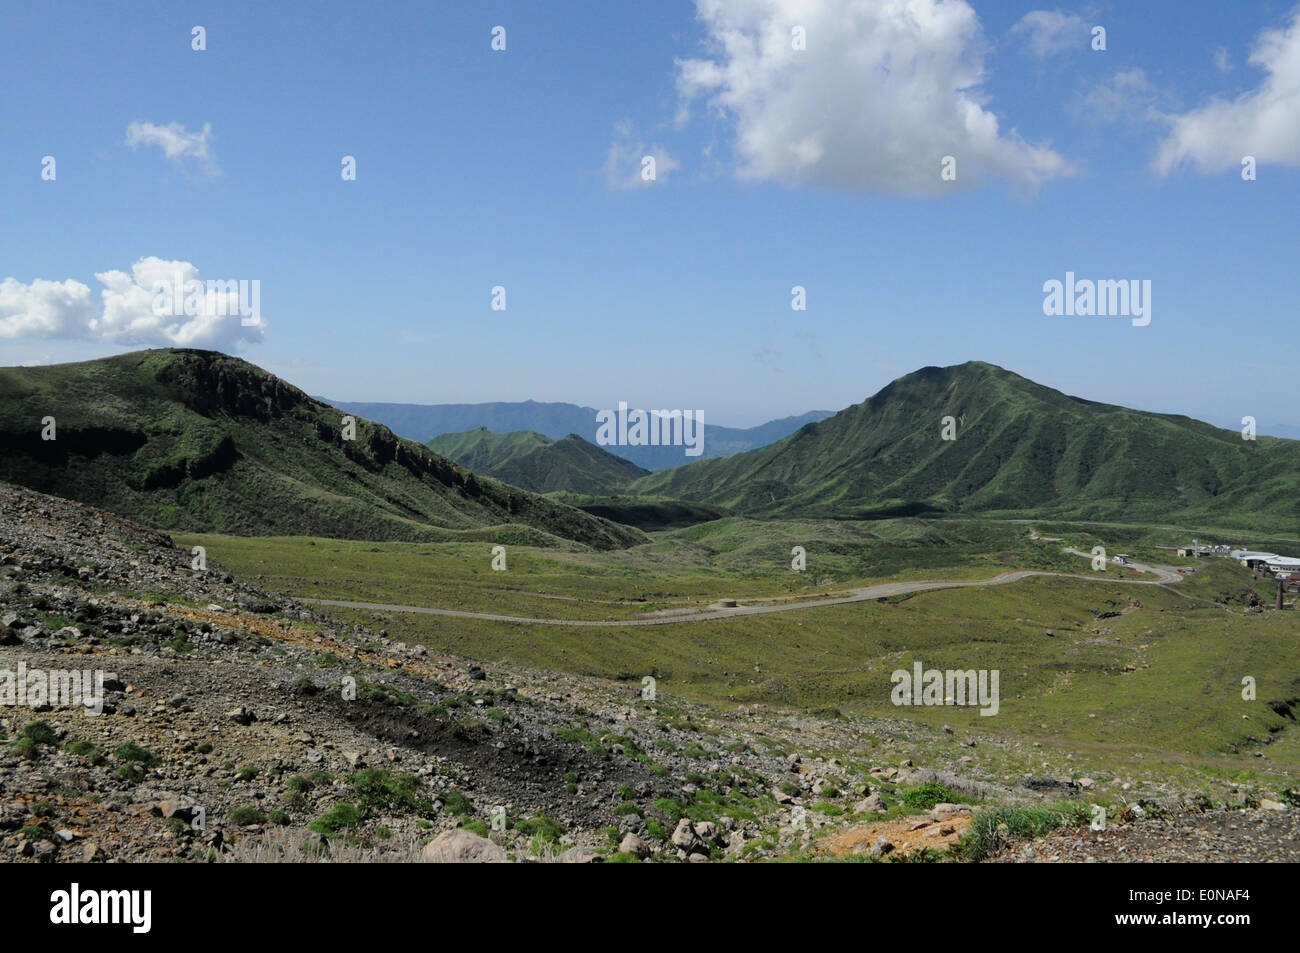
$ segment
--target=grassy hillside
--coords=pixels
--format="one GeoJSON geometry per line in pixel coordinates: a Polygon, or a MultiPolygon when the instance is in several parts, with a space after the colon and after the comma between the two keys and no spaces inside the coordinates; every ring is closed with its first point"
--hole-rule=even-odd
{"type": "Polygon", "coordinates": [[[573,434],[556,441],[532,431],[495,434],[483,428],[466,432],[440,435],[426,444],[436,452],[478,472],[534,492],[545,493],[564,491],[586,494],[605,495],[616,493],[633,480],[649,472],[573,434]]]}
{"type": "Polygon", "coordinates": [[[1245,442],[1239,434],[1184,417],[1143,412],[1071,397],[992,365],[974,362],[946,368],[928,367],[897,380],[866,401],[766,447],[724,459],[703,461],[641,478],[629,488],[631,492],[706,502],[748,515],[868,518],[940,512],[1091,520],[1212,522],[1216,525],[1296,532],[1300,525],[1300,442],[1267,437],[1245,442]],[[941,440],[942,420],[950,415],[956,422],[956,440],[941,440]]]}
{"type": "Polygon", "coordinates": [[[132,353],[94,361],[45,367],[0,368],[0,479],[89,503],[161,528],[243,534],[306,534],[377,540],[443,539],[450,532],[472,532],[507,524],[526,528],[538,539],[561,537],[604,548],[626,545],[643,537],[636,531],[472,473],[374,423],[358,418],[354,440],[342,439],[343,414],[247,362],[214,352],[167,349],[132,353]],[[56,419],[56,440],[42,440],[42,419],[56,419]]]}
{"type": "Polygon", "coordinates": [[[485,426],[463,432],[442,434],[427,441],[426,445],[436,453],[454,461],[480,474],[491,475],[491,469],[530,451],[547,447],[554,443],[552,439],[534,431],[524,430],[501,433],[490,432],[485,426]]]}

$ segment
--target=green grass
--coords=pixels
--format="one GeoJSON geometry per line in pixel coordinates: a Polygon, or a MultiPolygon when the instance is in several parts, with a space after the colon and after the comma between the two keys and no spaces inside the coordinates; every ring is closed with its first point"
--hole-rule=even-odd
{"type": "Polygon", "coordinates": [[[531,838],[536,838],[539,843],[549,844],[558,842],[565,832],[565,827],[561,822],[542,813],[537,813],[528,818],[517,821],[514,826],[519,833],[531,838]]]}
{"type": "Polygon", "coordinates": [[[49,724],[43,721],[33,721],[24,726],[22,730],[22,736],[29,739],[35,744],[51,746],[58,744],[58,734],[49,724]]]}
{"type": "Polygon", "coordinates": [[[347,802],[340,802],[332,807],[329,811],[320,818],[308,825],[308,829],[324,836],[334,836],[345,830],[359,825],[364,817],[363,811],[355,805],[347,802]]]}
{"type": "Polygon", "coordinates": [[[366,813],[399,814],[427,814],[431,809],[431,803],[419,791],[419,782],[413,775],[396,773],[380,769],[362,769],[352,775],[349,780],[356,794],[360,806],[366,813]]]}
{"type": "Polygon", "coordinates": [[[962,797],[942,785],[933,782],[929,782],[904,791],[900,796],[901,802],[908,807],[915,808],[930,809],[940,803],[962,803],[962,797]]]}
{"type": "Polygon", "coordinates": [[[227,819],[236,826],[248,826],[266,824],[268,815],[260,809],[254,806],[242,806],[231,809],[227,815],[227,819]]]}
{"type": "Polygon", "coordinates": [[[1062,826],[1086,824],[1089,816],[1088,805],[1072,804],[1054,808],[1005,808],[976,812],[955,851],[956,855],[964,860],[977,861],[985,859],[999,849],[1013,842],[1034,839],[1062,826]]]}

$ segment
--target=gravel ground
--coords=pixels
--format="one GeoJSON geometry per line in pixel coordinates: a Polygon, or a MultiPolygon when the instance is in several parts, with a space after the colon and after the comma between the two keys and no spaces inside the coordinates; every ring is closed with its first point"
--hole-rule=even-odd
{"type": "Polygon", "coordinates": [[[1022,846],[1005,851],[991,862],[1010,863],[1047,863],[1138,862],[1151,863],[1220,862],[1300,862],[1300,811],[1215,809],[1201,814],[1187,813],[1168,818],[1152,818],[1111,826],[1097,833],[1088,829],[1061,829],[1022,846]]]}

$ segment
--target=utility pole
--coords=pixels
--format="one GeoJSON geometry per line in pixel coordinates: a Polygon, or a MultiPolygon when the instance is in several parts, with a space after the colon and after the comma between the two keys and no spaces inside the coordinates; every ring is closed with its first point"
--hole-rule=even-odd
{"type": "Polygon", "coordinates": [[[1284,579],[1280,575],[1277,579],[1277,584],[1276,607],[1280,611],[1283,607],[1284,579]]]}

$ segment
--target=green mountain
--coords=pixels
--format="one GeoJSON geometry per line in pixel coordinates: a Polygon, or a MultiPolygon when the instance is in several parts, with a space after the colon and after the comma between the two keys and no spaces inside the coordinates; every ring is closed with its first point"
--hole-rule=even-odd
{"type": "Polygon", "coordinates": [[[555,442],[550,438],[534,431],[523,430],[504,433],[494,433],[483,426],[475,429],[457,433],[447,433],[426,441],[426,445],[435,452],[480,474],[495,475],[491,470],[519,456],[552,446],[555,442]]]}
{"type": "Polygon", "coordinates": [[[612,495],[648,471],[573,434],[556,441],[532,431],[519,431],[503,434],[494,434],[484,428],[436,437],[426,443],[432,450],[476,471],[522,488],[540,493],[564,491],[595,495],[612,495]]]}
{"type": "Polygon", "coordinates": [[[210,351],[166,349],[131,353],[94,361],[45,367],[0,368],[0,479],[94,505],[163,529],[257,535],[311,535],[374,540],[432,540],[465,533],[503,541],[507,526],[515,540],[560,537],[602,548],[630,545],[645,538],[637,531],[470,472],[369,420],[355,419],[355,439],[344,439],[344,414],[243,360],[210,351]],[[54,418],[54,440],[42,440],[43,420],[54,418]]]}
{"type": "Polygon", "coordinates": [[[1187,417],[1148,413],[1071,397],[996,366],[971,362],[953,367],[927,367],[896,380],[869,399],[761,449],[651,474],[631,485],[629,492],[707,502],[747,515],[859,518],[932,512],[1100,520],[1153,520],[1294,531],[1300,526],[1300,442],[1262,436],[1254,441],[1187,417]],[[941,440],[943,417],[956,419],[956,440],[941,440]]]}
{"type": "MultiPolygon", "coordinates": [[[[570,433],[591,441],[597,437],[596,409],[573,404],[535,401],[428,405],[342,401],[320,398],[331,405],[384,424],[400,435],[422,441],[448,434],[462,434],[480,427],[501,435],[522,431],[531,431],[557,441],[570,433]]],[[[705,458],[725,456],[763,446],[794,432],[806,423],[824,419],[832,415],[830,411],[811,411],[801,415],[774,420],[752,428],[735,428],[705,423],[703,454],[705,458]]],[[[658,470],[680,465],[685,458],[681,447],[611,445],[608,451],[648,470],[658,470]]]]}

